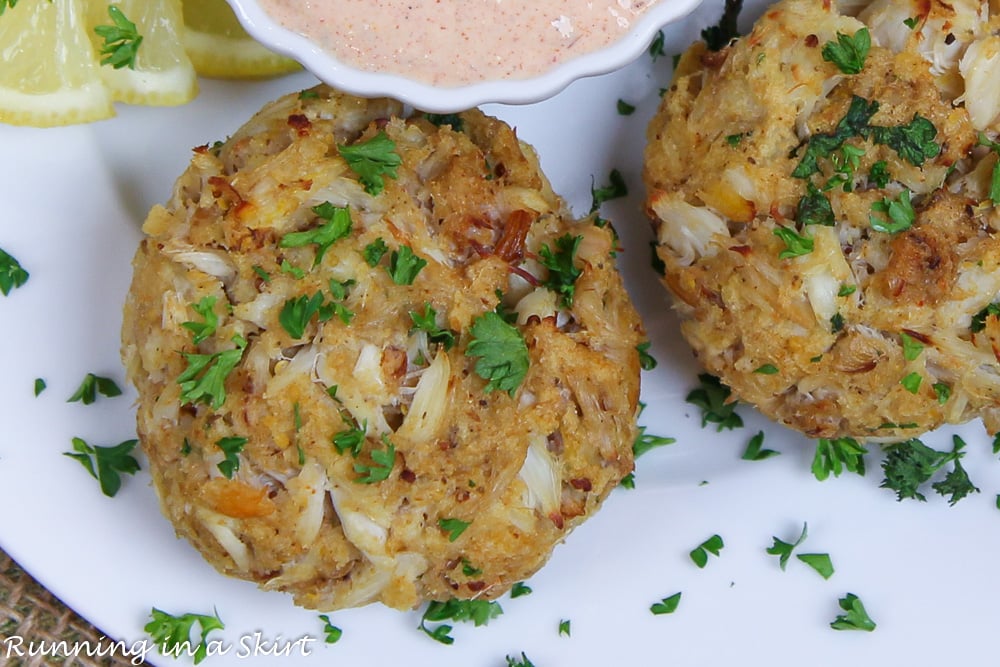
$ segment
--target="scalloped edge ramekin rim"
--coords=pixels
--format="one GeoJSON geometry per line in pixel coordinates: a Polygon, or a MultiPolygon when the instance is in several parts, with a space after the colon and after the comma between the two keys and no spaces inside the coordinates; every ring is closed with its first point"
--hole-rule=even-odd
{"type": "Polygon", "coordinates": [[[295,59],[322,81],[342,91],[364,97],[392,97],[421,110],[436,113],[451,113],[489,103],[526,104],[542,101],[557,94],[575,80],[607,73],[624,67],[645,52],[658,31],[692,12],[704,0],[661,0],[637,20],[631,30],[609,46],[568,60],[540,75],[531,78],[489,81],[458,87],[437,87],[398,75],[368,72],[346,65],[304,37],[279,25],[261,8],[256,0],[228,0],[241,23],[250,35],[272,50],[295,59]]]}

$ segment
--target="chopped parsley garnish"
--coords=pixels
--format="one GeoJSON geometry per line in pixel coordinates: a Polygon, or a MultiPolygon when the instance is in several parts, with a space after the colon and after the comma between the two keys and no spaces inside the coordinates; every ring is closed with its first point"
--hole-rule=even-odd
{"type": "Polygon", "coordinates": [[[181,388],[182,405],[203,402],[211,405],[214,410],[222,406],[226,399],[225,380],[239,362],[247,345],[247,341],[241,335],[235,335],[232,339],[236,346],[234,349],[226,350],[211,354],[182,353],[188,363],[187,369],[179,375],[177,380],[181,388]]]}
{"type": "Polygon", "coordinates": [[[87,373],[75,392],[71,397],[67,399],[67,402],[81,402],[85,405],[89,405],[95,402],[98,394],[108,398],[112,398],[121,395],[122,391],[115,381],[109,378],[95,375],[94,373],[87,373]]]}
{"type": "Polygon", "coordinates": [[[439,127],[450,126],[453,131],[458,132],[463,131],[464,124],[462,118],[457,114],[443,114],[425,113],[425,118],[431,123],[439,127]]]}
{"type": "Polygon", "coordinates": [[[904,357],[908,361],[912,361],[918,358],[924,348],[924,344],[904,331],[900,333],[900,335],[904,357]]]}
{"type": "Polygon", "coordinates": [[[797,554],[796,558],[811,568],[819,574],[825,579],[829,579],[835,572],[830,556],[826,553],[812,553],[808,554],[797,554]]]}
{"type": "Polygon", "coordinates": [[[665,55],[664,46],[665,48],[665,36],[662,30],[659,30],[649,45],[648,52],[654,62],[659,57],[665,55]]]}
{"type": "Polygon", "coordinates": [[[919,23],[920,19],[916,17],[910,17],[903,20],[904,25],[905,25],[913,31],[919,23]]]}
{"type": "Polygon", "coordinates": [[[388,251],[388,247],[382,238],[378,237],[376,240],[366,245],[363,251],[363,256],[366,262],[370,267],[374,267],[379,263],[381,259],[388,251]]]}
{"type": "Polygon", "coordinates": [[[396,146],[384,131],[379,131],[377,135],[366,141],[350,145],[337,145],[338,150],[349,166],[358,176],[367,193],[374,196],[382,192],[385,185],[383,176],[387,176],[393,179],[397,178],[396,170],[402,163],[400,156],[395,152],[396,146]]]}
{"type": "Polygon", "coordinates": [[[928,159],[936,157],[940,152],[941,146],[934,140],[938,132],[932,122],[918,114],[914,114],[913,118],[908,124],[890,127],[871,126],[861,131],[863,135],[870,138],[877,144],[884,144],[895,150],[900,157],[915,166],[920,167],[928,159]]]}
{"type": "Polygon", "coordinates": [[[319,94],[317,90],[311,89],[305,89],[299,92],[298,97],[300,100],[319,99],[319,94]]]}
{"type": "Polygon", "coordinates": [[[820,171],[818,162],[820,158],[827,158],[843,146],[846,141],[852,137],[858,136],[869,127],[869,121],[879,108],[878,102],[874,101],[870,102],[859,96],[853,96],[848,110],[831,133],[817,133],[811,136],[806,146],[805,153],[791,175],[796,178],[807,178],[811,175],[820,171]]]}
{"type": "Polygon", "coordinates": [[[710,51],[718,51],[726,47],[734,39],[739,37],[737,22],[738,17],[743,5],[742,0],[725,0],[724,11],[717,24],[706,28],[701,31],[701,36],[710,51]]]}
{"type": "Polygon", "coordinates": [[[151,609],[151,621],[144,626],[144,631],[149,634],[161,654],[177,658],[184,654],[191,654],[194,664],[198,664],[207,657],[208,644],[207,635],[214,630],[223,630],[225,626],[217,612],[211,616],[191,613],[175,616],[155,608],[151,609]],[[199,627],[200,639],[192,653],[191,633],[196,622],[199,627]]]}
{"type": "Polygon", "coordinates": [[[476,627],[486,625],[492,619],[501,615],[503,611],[498,602],[479,599],[462,600],[456,599],[452,599],[445,601],[430,601],[422,616],[419,628],[434,640],[447,645],[454,643],[454,639],[450,634],[453,627],[444,623],[433,628],[428,627],[427,623],[439,623],[449,620],[457,622],[473,622],[476,627]]]}
{"type": "Polygon", "coordinates": [[[920,387],[922,382],[922,377],[919,372],[914,371],[901,378],[900,383],[909,393],[914,394],[918,393],[920,387]]]}
{"type": "Polygon", "coordinates": [[[807,184],[807,194],[800,198],[796,211],[796,220],[802,225],[817,225],[832,226],[836,223],[831,203],[825,194],[815,187],[811,182],[807,184]]]}
{"type": "Polygon", "coordinates": [[[510,595],[511,599],[531,594],[533,592],[532,589],[523,582],[515,582],[510,591],[510,595]]]}
{"type": "Polygon", "coordinates": [[[819,439],[811,468],[814,475],[820,482],[827,479],[831,473],[837,478],[844,470],[864,476],[865,472],[864,456],[868,450],[852,438],[845,437],[830,439],[819,439]]]}
{"type": "Polygon", "coordinates": [[[978,138],[978,145],[988,147],[998,156],[998,160],[994,164],[991,175],[991,183],[988,197],[992,202],[996,206],[1000,205],[1000,143],[992,141],[983,133],[979,133],[978,138]]]}
{"type": "Polygon", "coordinates": [[[939,404],[946,404],[950,397],[952,389],[948,384],[940,382],[932,384],[932,388],[936,395],[939,404]]]}
{"type": "Polygon", "coordinates": [[[785,243],[785,248],[779,252],[779,259],[788,259],[808,254],[812,252],[814,248],[814,240],[808,236],[800,235],[794,229],[778,225],[773,231],[773,234],[779,237],[785,243]]]}
{"type": "Polygon", "coordinates": [[[462,571],[463,575],[467,577],[471,577],[478,576],[482,574],[483,570],[472,565],[472,563],[465,558],[462,558],[462,571]]]}
{"type": "Polygon", "coordinates": [[[509,655],[505,656],[507,664],[506,667],[535,667],[534,663],[529,659],[523,651],[521,655],[520,659],[509,655]]]}
{"type": "Polygon", "coordinates": [[[742,418],[734,411],[738,402],[729,400],[731,393],[730,388],[722,384],[718,378],[710,374],[705,373],[697,375],[701,386],[689,392],[685,400],[702,409],[702,428],[709,423],[717,424],[717,432],[726,429],[732,429],[743,426],[742,418]]]}
{"type": "Polygon", "coordinates": [[[29,274],[21,265],[18,260],[0,248],[0,291],[6,296],[14,289],[18,288],[24,285],[29,278],[29,274]]]}
{"type": "Polygon", "coordinates": [[[855,293],[857,289],[857,285],[852,285],[844,284],[839,288],[837,296],[841,297],[845,297],[855,293]]]}
{"type": "Polygon", "coordinates": [[[114,5],[108,5],[108,13],[112,21],[112,25],[99,25],[94,27],[94,31],[103,41],[100,50],[100,65],[109,65],[116,69],[127,67],[134,70],[136,57],[143,38],[138,32],[136,25],[128,19],[120,9],[114,5]]]}
{"type": "Polygon", "coordinates": [[[353,481],[363,484],[370,484],[388,479],[394,466],[396,457],[396,450],[394,445],[384,433],[381,439],[386,449],[371,449],[370,456],[372,461],[371,465],[355,462],[354,471],[360,475],[353,481]]]}
{"type": "Polygon", "coordinates": [[[658,602],[654,603],[650,608],[650,612],[654,615],[662,615],[674,613],[678,607],[682,596],[681,591],[672,595],[662,599],[658,602]]]}
{"type": "Polygon", "coordinates": [[[695,548],[689,554],[692,561],[700,568],[704,568],[707,565],[709,553],[718,557],[724,545],[723,539],[718,534],[714,534],[695,548]]]}
{"type": "Polygon", "coordinates": [[[442,518],[438,520],[438,526],[444,531],[448,533],[449,542],[455,542],[460,536],[472,523],[455,518],[442,518]]]}
{"type": "Polygon", "coordinates": [[[285,234],[278,245],[283,248],[294,248],[312,244],[317,246],[313,266],[319,265],[326,251],[337,241],[350,235],[352,228],[352,221],[349,209],[345,207],[335,207],[329,201],[312,207],[312,211],[324,222],[320,226],[313,229],[285,234]]]}
{"type": "Polygon", "coordinates": [[[88,472],[91,476],[98,480],[102,493],[109,497],[114,497],[121,487],[121,474],[128,474],[132,475],[140,469],[138,462],[131,454],[138,442],[134,439],[123,441],[117,445],[108,447],[96,445],[92,446],[78,436],[71,439],[73,452],[63,452],[63,454],[78,461],[88,472]]]}
{"type": "Polygon", "coordinates": [[[744,452],[740,459],[751,461],[761,461],[781,454],[781,452],[774,450],[762,448],[764,440],[764,432],[759,430],[748,442],[744,452]]]}
{"type": "Polygon", "coordinates": [[[729,146],[735,147],[739,145],[747,134],[748,133],[740,133],[728,135],[724,138],[729,146]]]}
{"type": "Polygon", "coordinates": [[[323,621],[324,625],[323,629],[324,635],[324,642],[327,644],[335,644],[341,639],[343,632],[341,628],[333,625],[328,615],[320,614],[319,619],[323,621]]]}
{"type": "Polygon", "coordinates": [[[360,427],[353,427],[349,421],[347,430],[339,432],[333,437],[332,442],[339,454],[343,454],[349,451],[355,459],[359,456],[365,439],[367,427],[367,420],[365,420],[360,427]]]}
{"type": "Polygon", "coordinates": [[[283,259],[280,266],[281,272],[291,276],[293,279],[298,280],[302,279],[305,275],[305,271],[291,264],[287,259],[283,259]]]}
{"type": "Polygon", "coordinates": [[[640,456],[655,448],[676,443],[676,438],[646,434],[646,426],[638,426],[639,433],[632,446],[633,456],[635,458],[640,456]]]}
{"type": "Polygon", "coordinates": [[[571,621],[567,619],[561,619],[558,628],[558,634],[562,636],[571,637],[571,621]]]}
{"type": "Polygon", "coordinates": [[[3,15],[4,11],[8,8],[12,9],[17,5],[18,0],[0,0],[0,15],[3,15]]]}
{"type": "Polygon", "coordinates": [[[657,360],[648,352],[651,345],[651,341],[645,341],[636,345],[636,349],[639,355],[640,368],[647,371],[655,369],[658,364],[657,360]]]}
{"type": "Polygon", "coordinates": [[[288,334],[295,339],[301,339],[304,335],[305,329],[315,314],[319,322],[328,321],[333,315],[333,309],[324,304],[324,295],[318,290],[311,298],[305,295],[286,300],[279,314],[279,322],[288,334]]]}
{"type": "Polygon", "coordinates": [[[390,259],[389,264],[386,269],[394,283],[398,285],[411,285],[419,273],[427,264],[426,260],[414,254],[410,246],[402,245],[398,251],[394,250],[390,255],[390,259]]]}
{"type": "Polygon", "coordinates": [[[838,333],[843,329],[845,325],[845,321],[843,316],[839,311],[830,317],[831,333],[838,333]]]}
{"type": "Polygon", "coordinates": [[[439,327],[436,322],[437,312],[429,302],[425,302],[423,312],[413,311],[409,311],[409,315],[413,324],[410,331],[423,331],[427,334],[429,342],[442,344],[445,350],[450,350],[453,346],[456,339],[456,335],[453,331],[439,327]]]}
{"type": "Polygon", "coordinates": [[[466,350],[466,356],[478,357],[474,371],[482,378],[488,381],[484,391],[488,393],[497,390],[506,391],[511,397],[525,378],[529,367],[530,357],[524,338],[519,330],[494,311],[489,311],[477,317],[473,322],[469,330],[472,338],[466,350]]]}
{"type": "Polygon", "coordinates": [[[767,548],[766,552],[771,555],[775,555],[779,557],[779,565],[782,571],[786,569],[787,562],[795,548],[799,546],[806,538],[808,534],[807,523],[804,523],[801,533],[794,543],[786,542],[772,535],[773,543],[771,547],[767,548]]]}
{"type": "Polygon", "coordinates": [[[869,181],[877,188],[884,188],[887,186],[890,179],[890,175],[888,171],[888,166],[886,161],[880,160],[871,165],[868,176],[869,181]]]}
{"type": "Polygon", "coordinates": [[[779,373],[778,367],[773,364],[767,363],[756,368],[753,372],[754,374],[773,375],[779,373]]]}
{"type": "Polygon", "coordinates": [[[235,436],[229,436],[218,439],[215,444],[225,454],[225,459],[217,464],[217,469],[228,479],[232,479],[233,475],[240,467],[239,455],[249,440],[245,437],[235,436]]]}
{"type": "Polygon", "coordinates": [[[949,503],[953,505],[971,493],[980,491],[973,485],[960,461],[965,443],[957,434],[953,439],[953,449],[949,452],[939,452],[925,445],[918,438],[885,447],[886,455],[881,465],[885,475],[880,487],[894,490],[899,501],[906,499],[926,500],[925,496],[919,491],[919,487],[930,480],[948,463],[953,463],[953,467],[942,480],[932,484],[931,488],[943,496],[949,496],[949,503]]]}
{"type": "Polygon", "coordinates": [[[616,105],[617,111],[619,115],[627,116],[632,114],[636,109],[635,105],[630,104],[619,98],[616,105]]]}
{"type": "Polygon", "coordinates": [[[191,321],[184,322],[180,325],[193,333],[193,342],[197,344],[205,340],[214,334],[218,325],[218,317],[214,310],[217,299],[214,295],[204,297],[196,303],[190,304],[191,308],[203,318],[203,322],[191,321]]]}
{"type": "Polygon", "coordinates": [[[582,240],[582,236],[571,236],[567,234],[555,240],[555,250],[550,249],[548,245],[542,245],[539,249],[539,262],[548,269],[548,277],[540,283],[560,296],[561,305],[566,308],[572,308],[575,291],[575,283],[578,277],[582,274],[582,270],[574,266],[574,259],[579,245],[582,240]]]}
{"type": "Polygon", "coordinates": [[[996,318],[1000,317],[1000,303],[991,303],[976,313],[972,318],[970,325],[970,329],[972,333],[977,333],[983,331],[986,325],[987,318],[996,318]]]}
{"type": "Polygon", "coordinates": [[[860,160],[866,152],[862,149],[845,143],[839,151],[830,156],[836,172],[823,187],[823,191],[829,191],[841,185],[844,192],[852,192],[854,188],[854,181],[855,175],[860,165],[860,160]]]}
{"type": "Polygon", "coordinates": [[[837,616],[835,620],[830,623],[831,628],[838,630],[857,630],[871,632],[876,628],[876,624],[869,616],[862,602],[857,596],[852,593],[847,593],[846,596],[839,600],[839,606],[846,613],[837,616]]]}
{"type": "Polygon", "coordinates": [[[37,397],[45,390],[47,386],[46,381],[42,378],[35,378],[33,388],[34,396],[37,397]]]}
{"type": "Polygon", "coordinates": [[[592,201],[590,212],[592,213],[598,210],[603,203],[610,200],[627,196],[628,192],[628,188],[620,171],[616,169],[611,169],[609,176],[609,184],[601,187],[597,187],[592,183],[591,189],[592,201]]]}
{"type": "Polygon", "coordinates": [[[338,281],[334,279],[329,279],[328,286],[332,300],[324,306],[331,311],[335,315],[346,325],[351,323],[355,313],[339,302],[347,298],[349,288],[356,284],[352,278],[345,281],[338,281]]]}
{"type": "Polygon", "coordinates": [[[861,28],[852,37],[839,32],[836,33],[837,42],[829,41],[822,48],[823,59],[836,65],[845,74],[857,74],[861,72],[871,46],[870,34],[867,28],[861,28]]]}

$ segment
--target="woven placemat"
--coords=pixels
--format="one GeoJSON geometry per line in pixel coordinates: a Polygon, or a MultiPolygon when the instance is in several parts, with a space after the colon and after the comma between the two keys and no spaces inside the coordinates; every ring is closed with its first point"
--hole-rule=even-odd
{"type": "Polygon", "coordinates": [[[44,667],[48,665],[61,665],[67,667],[116,667],[134,664],[130,658],[120,655],[99,657],[86,655],[79,651],[73,651],[73,647],[107,645],[111,642],[104,633],[74,612],[37,582],[4,552],[0,549],[0,664],[15,667],[44,667]],[[44,655],[28,656],[28,649],[33,643],[35,647],[56,647],[56,650],[46,650],[44,655]],[[24,657],[16,657],[14,646],[22,647],[24,657]],[[69,650],[57,650],[63,646],[69,650]]]}

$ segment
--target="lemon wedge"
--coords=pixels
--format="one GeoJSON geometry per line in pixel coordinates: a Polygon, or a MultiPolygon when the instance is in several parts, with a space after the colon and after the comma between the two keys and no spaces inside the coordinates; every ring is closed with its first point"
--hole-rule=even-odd
{"type": "Polygon", "coordinates": [[[60,0],[56,2],[24,0],[0,14],[0,47],[3,53],[3,65],[0,69],[0,123],[46,127],[93,121],[114,116],[114,111],[110,95],[103,81],[97,58],[86,27],[86,7],[83,0],[60,0]]]}
{"type": "Polygon", "coordinates": [[[109,14],[109,7],[115,7],[134,24],[142,40],[135,52],[134,67],[103,65],[100,72],[113,100],[134,104],[161,106],[179,105],[194,99],[198,91],[196,74],[181,42],[182,20],[180,0],[88,0],[87,28],[96,49],[100,50],[105,41],[93,30],[98,26],[114,25],[114,20],[109,14]]]}
{"type": "Polygon", "coordinates": [[[183,16],[184,24],[183,41],[187,52],[199,75],[216,78],[260,78],[273,76],[297,70],[301,67],[296,61],[270,51],[248,35],[225,0],[183,0],[183,16]]]}

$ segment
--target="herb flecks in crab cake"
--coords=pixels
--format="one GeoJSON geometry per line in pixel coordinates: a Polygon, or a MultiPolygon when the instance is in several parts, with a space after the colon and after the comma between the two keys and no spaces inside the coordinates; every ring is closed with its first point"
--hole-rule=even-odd
{"type": "Polygon", "coordinates": [[[1000,429],[1000,305],[1000,149],[1000,38],[996,4],[889,1],[848,3],[857,16],[840,12],[836,3],[792,0],[773,5],[747,35],[715,53],[697,43],[682,56],[672,84],[648,130],[645,166],[648,202],[669,287],[686,336],[700,361],[742,400],[756,405],[769,416],[814,437],[903,439],[946,423],[960,423],[980,416],[991,433],[1000,429]]]}
{"type": "Polygon", "coordinates": [[[391,100],[361,100],[321,87],[270,103],[224,143],[196,150],[169,203],[149,213],[125,310],[123,352],[129,378],[139,389],[138,430],[163,510],[176,527],[219,570],[292,595],[300,605],[330,610],[377,601],[403,609],[428,599],[495,598],[536,571],[559,544],[631,470],[638,401],[641,326],[614,266],[612,231],[572,218],[541,172],[534,154],[507,125],[474,110],[447,117],[411,114],[391,100]]]}

